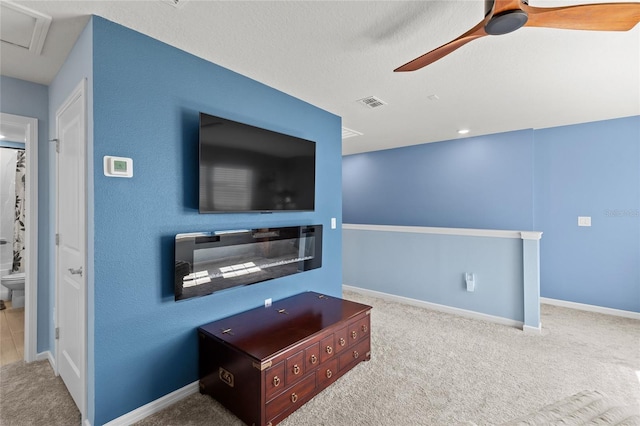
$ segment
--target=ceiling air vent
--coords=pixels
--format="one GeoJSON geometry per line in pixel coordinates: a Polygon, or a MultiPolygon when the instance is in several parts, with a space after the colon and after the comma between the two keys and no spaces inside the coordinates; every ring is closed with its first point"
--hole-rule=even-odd
{"type": "Polygon", "coordinates": [[[342,139],[344,139],[348,138],[362,135],[362,133],[351,129],[345,128],[347,127],[342,127],[342,139]]]}
{"type": "Polygon", "coordinates": [[[359,99],[357,102],[369,108],[376,108],[381,107],[388,104],[385,102],[378,98],[373,96],[369,96],[362,99],[359,99]]]}
{"type": "Polygon", "coordinates": [[[52,19],[51,17],[12,2],[6,1],[0,2],[0,37],[3,43],[15,46],[29,51],[40,56],[52,19]]]}

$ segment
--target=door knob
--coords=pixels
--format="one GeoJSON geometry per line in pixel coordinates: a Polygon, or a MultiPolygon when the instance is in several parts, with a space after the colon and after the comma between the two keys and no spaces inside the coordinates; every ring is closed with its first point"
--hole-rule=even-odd
{"type": "Polygon", "coordinates": [[[78,275],[82,276],[83,271],[82,266],[78,269],[68,268],[68,270],[72,275],[78,275]]]}

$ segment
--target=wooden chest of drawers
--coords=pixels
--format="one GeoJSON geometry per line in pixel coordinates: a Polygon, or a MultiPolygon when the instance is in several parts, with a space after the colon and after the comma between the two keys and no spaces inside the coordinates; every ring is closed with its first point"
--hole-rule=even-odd
{"type": "Polygon", "coordinates": [[[311,292],[307,292],[275,302],[271,307],[254,309],[207,324],[199,328],[199,362],[200,392],[212,396],[248,425],[274,426],[360,362],[370,359],[370,306],[311,292]]]}

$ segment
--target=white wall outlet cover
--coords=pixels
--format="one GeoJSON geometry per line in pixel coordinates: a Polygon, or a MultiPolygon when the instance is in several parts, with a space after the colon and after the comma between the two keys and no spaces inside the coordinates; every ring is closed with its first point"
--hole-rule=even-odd
{"type": "Polygon", "coordinates": [[[336,229],[337,225],[337,223],[336,218],[331,218],[331,229],[336,229]]]}
{"type": "Polygon", "coordinates": [[[465,273],[466,290],[469,292],[473,292],[475,289],[475,275],[472,273],[465,273]]]}
{"type": "Polygon", "coordinates": [[[583,226],[590,227],[591,225],[591,218],[590,216],[587,216],[583,217],[578,217],[578,226],[583,226]]]}
{"type": "Polygon", "coordinates": [[[133,175],[133,160],[130,158],[110,156],[103,156],[104,175],[110,177],[120,177],[131,178],[133,175]]]}

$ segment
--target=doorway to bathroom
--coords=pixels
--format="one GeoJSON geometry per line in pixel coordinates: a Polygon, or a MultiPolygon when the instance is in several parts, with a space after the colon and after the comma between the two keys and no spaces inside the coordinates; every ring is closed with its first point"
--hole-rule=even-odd
{"type": "Polygon", "coordinates": [[[35,360],[36,354],[37,300],[37,119],[0,113],[0,301],[0,317],[1,337],[0,366],[23,359],[28,362],[35,360]]]}
{"type": "Polygon", "coordinates": [[[24,213],[24,205],[26,162],[25,143],[9,139],[8,135],[0,134],[0,311],[0,326],[3,332],[1,337],[0,366],[20,360],[24,355],[24,307],[25,303],[24,276],[24,242],[25,232],[24,213]]]}

